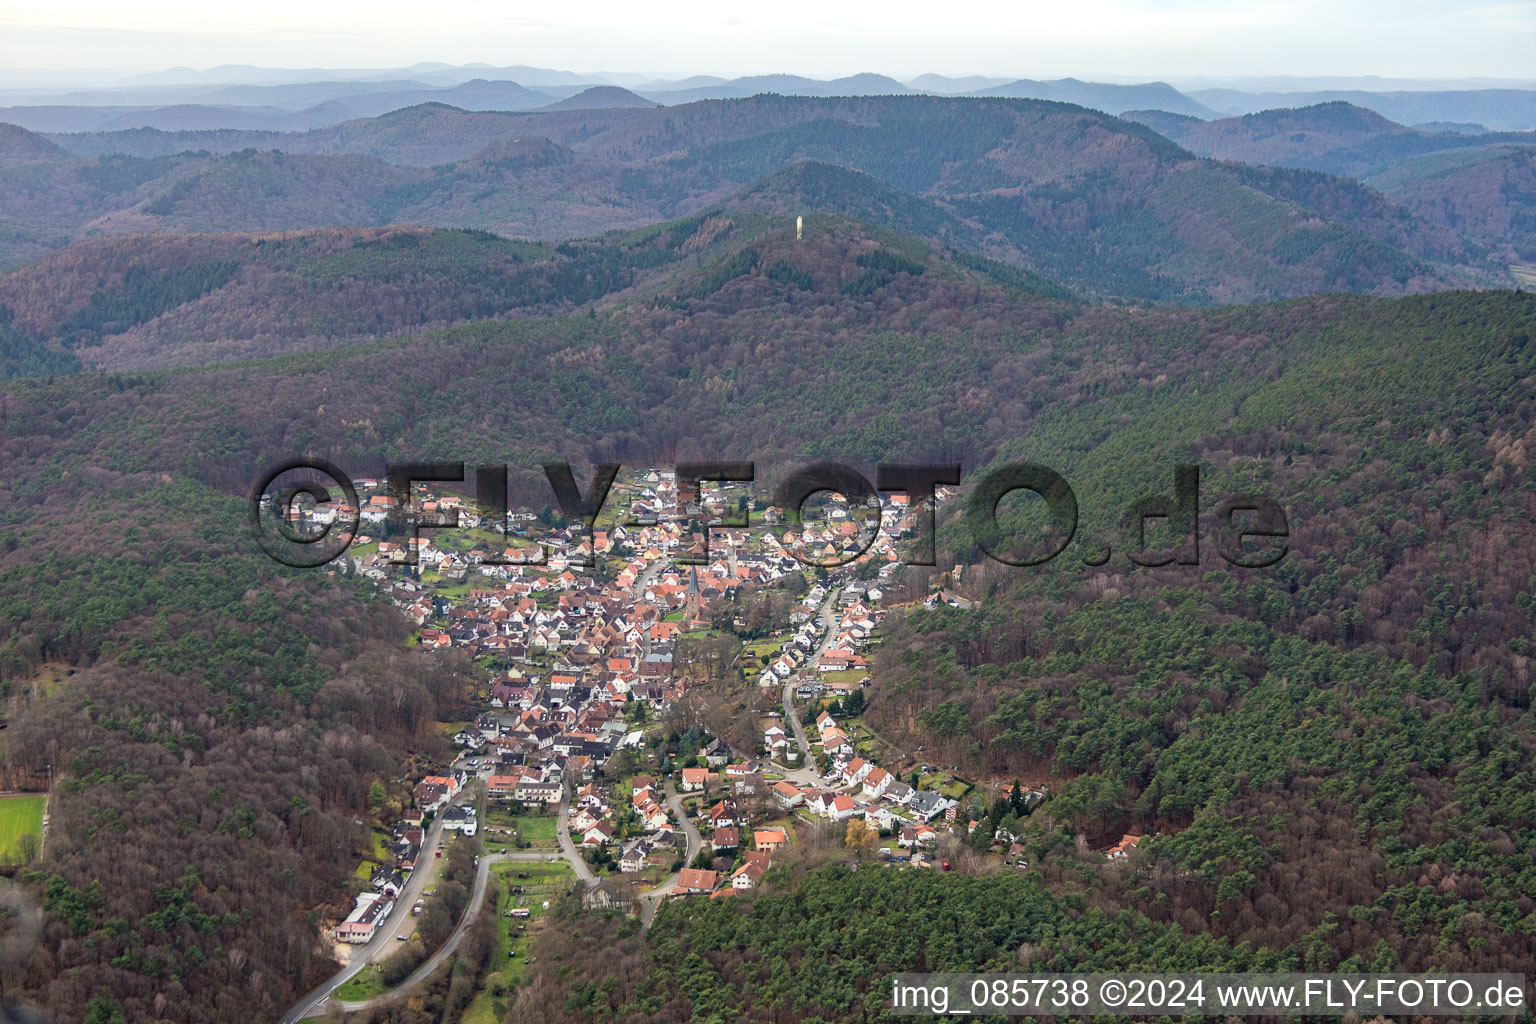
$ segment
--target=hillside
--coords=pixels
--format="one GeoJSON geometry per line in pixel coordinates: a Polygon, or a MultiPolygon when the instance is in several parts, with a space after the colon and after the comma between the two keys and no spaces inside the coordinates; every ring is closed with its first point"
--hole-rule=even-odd
{"type": "MultiPolygon", "coordinates": [[[[157,156],[60,156],[53,174],[36,165],[0,171],[0,184],[14,184],[0,199],[0,215],[15,224],[12,263],[36,253],[40,238],[126,232],[278,230],[399,223],[480,228],[523,239],[567,239],[656,223],[705,210],[760,178],[807,160],[865,173],[874,192],[894,187],[950,216],[946,238],[1096,297],[1144,302],[1251,301],[1338,290],[1396,294],[1509,279],[1483,239],[1469,244],[1446,222],[1426,222],[1350,181],[1296,170],[1255,169],[1198,158],[1144,127],[1077,107],[1044,101],[913,96],[847,98],[761,97],[672,107],[552,111],[540,113],[471,112],[433,103],[291,136],[193,133],[185,142],[218,148],[157,156]]],[[[160,152],[177,148],[175,135],[131,133],[120,144],[160,152]]],[[[84,155],[117,145],[109,134],[74,140],[84,155]]],[[[890,205],[872,198],[838,210],[890,205]]]]}
{"type": "MultiPolygon", "coordinates": [[[[678,222],[559,244],[517,242],[479,231],[385,227],[270,233],[114,236],[77,243],[34,264],[0,275],[0,309],[8,319],[8,374],[57,372],[79,363],[98,370],[194,365],[333,348],[466,321],[555,313],[619,301],[728,252],[742,252],[755,236],[804,213],[848,217],[929,240],[975,270],[986,266],[985,256],[1004,264],[982,271],[1039,294],[1073,297],[1070,287],[1016,265],[1044,262],[1028,230],[990,231],[983,217],[964,218],[949,204],[920,198],[858,171],[806,161],[761,178],[718,207],[678,222]]],[[[251,167],[272,172],[289,164],[297,177],[317,158],[239,153],[134,212],[138,222],[168,221],[212,231],[238,221],[235,197],[252,197],[251,167]],[[200,210],[226,210],[223,225],[200,220],[200,210]]],[[[1413,266],[1362,234],[1318,238],[1313,272],[1344,274],[1339,283],[1359,288],[1372,255],[1400,268],[1413,266]]],[[[1388,234],[1402,226],[1387,211],[1369,209],[1375,194],[1361,190],[1346,215],[1388,234]]],[[[490,167],[560,162],[543,150],[486,153],[474,161],[490,167]]],[[[1246,190],[1264,189],[1315,206],[1304,181],[1266,180],[1256,171],[1246,190]]],[[[261,216],[280,214],[284,194],[314,201],[318,189],[273,189],[261,216]]],[[[1100,262],[1076,267],[1058,262],[1067,281],[1110,272],[1100,262]]],[[[360,179],[402,169],[350,157],[360,179]]],[[[1266,272],[1265,265],[1248,255],[1246,264],[1231,262],[1225,272],[1266,272]]]]}
{"type": "Polygon", "coordinates": [[[1500,88],[1465,88],[1439,91],[1413,90],[1376,91],[1354,90],[1323,90],[1280,92],[1248,92],[1230,89],[1195,89],[1190,91],[1191,98],[1223,114],[1235,115],[1279,108],[1293,108],[1326,103],[1343,102],[1374,111],[1398,123],[1413,125],[1434,122],[1472,123],[1483,125],[1495,131],[1536,131],[1536,90],[1500,88]]]}
{"type": "Polygon", "coordinates": [[[1509,262],[1536,260],[1536,146],[1495,145],[1433,153],[1399,164],[1369,179],[1369,184],[1428,223],[1443,225],[1509,262]]]}
{"type": "Polygon", "coordinates": [[[339,229],[265,235],[124,236],[79,243],[26,268],[0,277],[0,313],[20,354],[54,359],[33,372],[52,372],[77,360],[92,369],[135,369],[203,364],[333,348],[466,321],[569,311],[680,272],[710,258],[724,245],[740,246],[761,229],[758,218],[737,215],[734,219],[702,216],[660,229],[556,246],[516,242],[474,231],[401,228],[339,229]]]}
{"type": "Polygon", "coordinates": [[[0,167],[9,167],[47,161],[67,160],[67,155],[60,147],[41,136],[12,124],[0,123],[0,167]]]}
{"type": "Polygon", "coordinates": [[[542,109],[554,111],[623,108],[641,108],[657,106],[656,103],[625,89],[615,86],[600,86],[587,89],[575,95],[548,105],[542,109]]]}
{"type": "Polygon", "coordinates": [[[1476,135],[1427,131],[1398,124],[1373,111],[1340,100],[1296,109],[1274,109],[1232,118],[1205,121],[1172,117],[1159,111],[1127,114],[1130,119],[1141,121],[1201,156],[1248,163],[1300,168],[1365,179],[1424,154],[1504,143],[1529,145],[1536,150],[1536,134],[1513,132],[1476,135]]]}

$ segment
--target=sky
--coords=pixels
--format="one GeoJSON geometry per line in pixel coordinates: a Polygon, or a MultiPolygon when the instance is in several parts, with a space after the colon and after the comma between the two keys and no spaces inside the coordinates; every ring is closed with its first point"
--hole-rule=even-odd
{"type": "Polygon", "coordinates": [[[110,73],[237,64],[277,67],[397,67],[420,62],[522,64],[584,72],[621,71],[660,75],[794,73],[825,78],[871,70],[906,79],[925,72],[1043,78],[1073,76],[1115,80],[1257,75],[1536,78],[1536,0],[1250,0],[1074,0],[1068,3],[879,0],[786,0],[749,6],[692,0],[646,4],[600,0],[534,5],[512,0],[337,0],[267,0],[259,5],[162,0],[125,4],[117,0],[0,0],[0,67],[12,77],[24,72],[72,76],[81,68],[110,73]]]}

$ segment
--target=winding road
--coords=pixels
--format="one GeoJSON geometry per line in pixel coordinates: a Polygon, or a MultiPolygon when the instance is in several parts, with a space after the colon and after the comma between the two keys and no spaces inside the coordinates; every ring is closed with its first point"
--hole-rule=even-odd
{"type": "MultiPolygon", "coordinates": [[[[441,838],[441,821],[439,817],[423,840],[421,856],[428,858],[426,865],[411,874],[394,908],[374,939],[358,948],[349,964],[303,998],[281,1018],[280,1024],[291,1024],[323,1014],[335,990],[351,980],[367,966],[395,948],[395,935],[411,933],[415,926],[408,910],[438,874],[440,860],[432,854],[441,838]]],[[[456,928],[447,941],[407,978],[389,991],[365,1001],[337,1001],[344,1012],[358,1012],[406,994],[431,975],[449,957],[453,955],[482,909],[491,865],[500,861],[547,862],[551,857],[550,852],[530,850],[481,855],[468,905],[456,928]]],[[[588,887],[595,886],[598,881],[571,842],[566,827],[568,796],[560,802],[558,831],[562,855],[576,874],[588,887]]]]}
{"type": "MultiPolygon", "coordinates": [[[[689,867],[702,848],[702,836],[686,815],[681,798],[669,780],[666,784],[666,805],[681,827],[687,842],[684,865],[689,867]]],[[[674,873],[655,887],[640,896],[642,907],[640,917],[643,930],[649,929],[660,903],[675,890],[680,873],[674,873]]]]}
{"type": "Polygon", "coordinates": [[[347,965],[305,996],[281,1018],[280,1024],[292,1024],[307,1017],[318,1015],[334,990],[351,980],[367,966],[396,948],[395,935],[403,930],[406,935],[415,928],[410,909],[436,877],[442,861],[434,855],[441,840],[442,818],[440,814],[424,834],[417,862],[420,868],[411,872],[391,911],[368,943],[355,947],[347,965]]]}

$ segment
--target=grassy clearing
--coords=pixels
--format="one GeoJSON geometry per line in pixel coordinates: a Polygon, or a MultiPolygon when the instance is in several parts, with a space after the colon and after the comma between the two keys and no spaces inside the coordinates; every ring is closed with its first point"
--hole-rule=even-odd
{"type": "Polygon", "coordinates": [[[342,1001],[361,1001],[373,998],[383,993],[385,988],[378,964],[366,967],[346,983],[335,990],[335,997],[342,1001]]]}
{"type": "Polygon", "coordinates": [[[543,816],[525,816],[513,818],[513,825],[522,837],[537,847],[542,842],[554,843],[557,838],[558,817],[553,815],[543,816]]]}
{"type": "Polygon", "coordinates": [[[518,837],[529,843],[529,848],[538,851],[554,851],[557,847],[557,833],[558,817],[554,815],[515,815],[502,808],[489,809],[486,817],[483,841],[488,847],[504,849],[511,847],[513,837],[505,835],[503,830],[515,829],[518,837]]]}
{"type": "Polygon", "coordinates": [[[22,835],[29,834],[42,838],[42,821],[47,797],[39,794],[0,798],[0,863],[15,863],[19,858],[17,842],[22,835]]]}

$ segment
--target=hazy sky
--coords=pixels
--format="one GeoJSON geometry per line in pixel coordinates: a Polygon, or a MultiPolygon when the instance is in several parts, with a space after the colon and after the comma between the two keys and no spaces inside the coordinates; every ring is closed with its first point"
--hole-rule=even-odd
{"type": "Polygon", "coordinates": [[[1270,74],[1536,78],[1536,1],[1416,0],[1073,0],[1065,3],[869,0],[790,0],[748,5],[688,1],[656,4],[602,0],[537,4],[484,0],[341,0],[270,0],[259,4],[174,0],[124,4],[115,0],[0,0],[0,70],[101,68],[143,70],[236,63],[283,67],[389,67],[429,60],[665,74],[791,72],[824,77],[874,70],[905,78],[925,72],[1026,76],[1171,77],[1270,74]]]}

